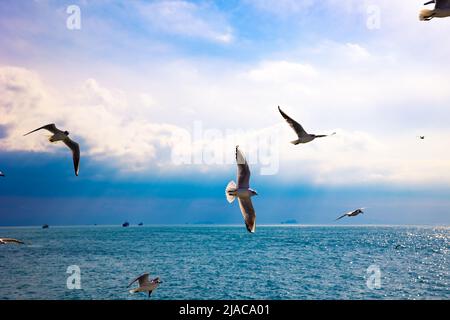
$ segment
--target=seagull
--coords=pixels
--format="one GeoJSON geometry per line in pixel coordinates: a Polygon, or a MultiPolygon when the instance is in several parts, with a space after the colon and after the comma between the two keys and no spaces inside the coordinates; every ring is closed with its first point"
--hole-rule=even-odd
{"type": "Polygon", "coordinates": [[[352,217],[365,213],[362,211],[366,209],[364,208],[360,208],[355,210],[344,214],[336,219],[337,220],[341,219],[345,217],[352,217]]]}
{"type": "Polygon", "coordinates": [[[320,138],[330,136],[336,134],[336,132],[333,133],[329,135],[322,135],[308,134],[303,128],[300,124],[291,118],[281,110],[281,109],[278,105],[278,109],[280,113],[283,117],[297,134],[298,138],[298,139],[290,142],[295,145],[302,143],[307,143],[312,141],[317,138],[320,138]]]}
{"type": "Polygon", "coordinates": [[[152,293],[162,282],[159,277],[157,277],[149,282],[149,273],[144,273],[136,278],[129,284],[127,288],[129,288],[134,282],[138,281],[140,286],[136,288],[129,291],[130,293],[143,292],[148,292],[148,297],[150,297],[152,293]]]}
{"type": "Polygon", "coordinates": [[[48,124],[32,131],[31,131],[24,135],[25,136],[36,131],[43,129],[50,131],[53,135],[49,139],[50,142],[54,142],[61,141],[68,146],[71,150],[73,155],[73,159],[75,174],[77,177],[79,171],[80,151],[79,144],[72,140],[68,137],[69,133],[68,131],[62,131],[56,128],[55,124],[48,124]]]}
{"type": "Polygon", "coordinates": [[[425,138],[425,136],[418,136],[419,139],[424,140],[425,138]]]}
{"type": "Polygon", "coordinates": [[[5,177],[4,173],[0,171],[0,175],[1,177],[5,177]]]}
{"type": "Polygon", "coordinates": [[[249,167],[247,162],[244,156],[240,150],[239,151],[239,146],[236,146],[237,177],[237,187],[234,181],[230,181],[227,186],[225,192],[226,198],[229,203],[232,203],[237,196],[239,204],[247,229],[250,233],[254,233],[256,228],[256,216],[255,211],[252,204],[251,197],[257,195],[257,192],[249,187],[250,173],[249,167]]]}
{"type": "Polygon", "coordinates": [[[23,244],[25,243],[21,241],[16,239],[10,238],[0,238],[0,245],[11,244],[11,243],[14,244],[23,244]]]}
{"type": "Polygon", "coordinates": [[[450,17],[450,0],[432,0],[427,2],[423,5],[433,4],[434,2],[435,6],[433,10],[425,9],[421,10],[419,15],[419,19],[422,21],[428,21],[432,19],[433,18],[439,18],[450,17]]]}

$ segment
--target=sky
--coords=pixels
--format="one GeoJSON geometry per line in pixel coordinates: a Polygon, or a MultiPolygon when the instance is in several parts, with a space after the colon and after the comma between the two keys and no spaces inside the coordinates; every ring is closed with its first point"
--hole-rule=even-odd
{"type": "Polygon", "coordinates": [[[225,185],[236,176],[234,149],[238,144],[247,156],[252,172],[251,187],[259,192],[253,200],[258,224],[271,224],[293,219],[302,224],[334,224],[336,216],[359,207],[367,207],[366,215],[340,220],[339,224],[450,224],[450,108],[449,19],[434,19],[428,22],[419,21],[418,14],[423,7],[422,1],[398,0],[344,0],[140,1],[34,1],[0,1],[0,170],[7,176],[0,179],[0,225],[85,224],[119,224],[126,220],[131,223],[162,224],[206,223],[239,224],[242,220],[238,205],[227,203],[224,194],[225,185]],[[80,176],[74,177],[71,153],[62,143],[50,144],[47,140],[49,133],[42,131],[23,137],[24,133],[50,122],[67,131],[81,146],[80,176]],[[318,134],[337,134],[305,145],[291,145],[296,135],[279,115],[277,105],[302,124],[307,131],[318,134]]]}

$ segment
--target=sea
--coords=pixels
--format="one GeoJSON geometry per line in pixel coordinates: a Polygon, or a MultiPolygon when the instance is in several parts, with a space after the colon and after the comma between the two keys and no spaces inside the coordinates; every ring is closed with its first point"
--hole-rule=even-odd
{"type": "Polygon", "coordinates": [[[276,300],[407,299],[450,299],[450,227],[412,226],[320,226],[284,225],[258,226],[255,234],[248,233],[244,226],[193,225],[171,226],[131,226],[126,228],[121,226],[50,226],[47,230],[40,227],[0,227],[0,237],[11,237],[25,241],[26,245],[0,245],[0,299],[74,300],[79,299],[161,300],[250,299],[276,300]],[[150,277],[159,277],[163,282],[150,298],[144,293],[131,294],[127,287],[131,280],[145,272],[150,273],[150,277]]]}

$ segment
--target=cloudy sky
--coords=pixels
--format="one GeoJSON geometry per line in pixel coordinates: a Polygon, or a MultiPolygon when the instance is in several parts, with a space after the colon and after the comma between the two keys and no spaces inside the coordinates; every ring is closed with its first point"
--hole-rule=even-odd
{"type": "Polygon", "coordinates": [[[362,206],[368,207],[367,215],[341,223],[374,224],[450,224],[450,65],[449,18],[422,22],[417,17],[423,1],[399,0],[351,0],[133,1],[34,1],[0,1],[0,169],[8,176],[0,181],[0,225],[76,224],[136,222],[153,223],[242,223],[237,204],[229,205],[224,198],[224,188],[228,181],[235,178],[234,147],[238,143],[247,154],[252,168],[252,186],[260,193],[254,200],[259,223],[275,223],[294,218],[300,223],[327,224],[343,212],[362,206]],[[46,131],[23,137],[24,133],[48,123],[55,123],[82,146],[80,177],[74,177],[70,153],[63,144],[48,144],[46,131]],[[278,104],[312,133],[338,133],[331,137],[297,146],[288,143],[296,137],[277,112],[278,104]]]}

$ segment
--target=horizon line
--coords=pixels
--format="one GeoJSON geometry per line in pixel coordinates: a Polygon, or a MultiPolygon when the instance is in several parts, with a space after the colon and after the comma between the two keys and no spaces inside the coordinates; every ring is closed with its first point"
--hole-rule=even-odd
{"type": "MultiPolygon", "coordinates": [[[[259,224],[258,227],[439,227],[450,228],[450,224],[369,224],[314,224],[282,223],[267,223],[265,224],[259,224]]],[[[131,224],[125,228],[133,227],[242,227],[242,224],[205,223],[166,224],[156,224],[151,223],[140,226],[137,224],[131,224]]],[[[51,227],[117,227],[124,228],[121,224],[55,224],[53,225],[47,224],[51,227]]],[[[43,225],[0,225],[0,228],[42,228],[43,225]]]]}

